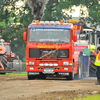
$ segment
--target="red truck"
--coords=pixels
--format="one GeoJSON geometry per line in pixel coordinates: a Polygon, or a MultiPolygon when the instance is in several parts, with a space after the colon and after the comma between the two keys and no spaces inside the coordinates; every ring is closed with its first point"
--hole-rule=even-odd
{"type": "Polygon", "coordinates": [[[73,24],[69,23],[65,23],[62,21],[58,22],[60,21],[41,21],[35,20],[37,21],[34,21],[24,30],[23,39],[27,44],[26,47],[26,70],[29,81],[30,79],[34,79],[38,77],[39,77],[43,79],[47,78],[46,77],[46,75],[52,75],[56,74],[57,75],[64,76],[69,80],[73,80],[74,78],[74,74],[78,74],[78,66],[74,66],[75,61],[74,56],[74,42],[78,41],[77,40],[77,36],[74,31],[73,26],[73,24]]]}
{"type": "Polygon", "coordinates": [[[77,42],[75,42],[74,47],[74,57],[75,61],[74,59],[75,65],[76,66],[78,67],[75,67],[79,69],[75,71],[78,71],[78,78],[77,76],[78,79],[89,76],[89,71],[90,61],[90,57],[88,61],[88,56],[84,55],[83,53],[85,48],[89,48],[89,40],[84,40],[85,37],[86,39],[86,37],[83,32],[84,24],[86,23],[80,23],[84,21],[82,19],[81,22],[77,20],[70,20],[69,22],[73,24],[74,28],[75,35],[76,33],[77,35],[77,42]],[[84,60],[84,62],[83,64],[82,59],[80,59],[80,54],[82,58],[83,56],[84,60]],[[81,65],[80,63],[81,61],[81,65]]]}

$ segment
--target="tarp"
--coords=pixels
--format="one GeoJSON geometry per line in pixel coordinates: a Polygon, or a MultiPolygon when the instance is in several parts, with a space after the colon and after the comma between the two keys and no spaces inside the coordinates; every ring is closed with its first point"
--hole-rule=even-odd
{"type": "Polygon", "coordinates": [[[87,55],[91,54],[90,53],[90,49],[86,48],[84,48],[84,53],[82,54],[87,55]]]}

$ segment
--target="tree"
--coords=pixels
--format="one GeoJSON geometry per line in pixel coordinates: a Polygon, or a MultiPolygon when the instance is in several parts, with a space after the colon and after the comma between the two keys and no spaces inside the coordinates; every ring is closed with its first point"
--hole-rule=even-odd
{"type": "Polygon", "coordinates": [[[9,42],[11,39],[12,49],[13,47],[15,51],[13,52],[15,52],[20,55],[21,55],[21,57],[25,55],[25,44],[23,40],[23,36],[24,28],[27,28],[29,24],[30,23],[31,23],[34,18],[29,7],[28,6],[27,2],[24,2],[24,5],[20,7],[21,8],[16,7],[16,2],[19,0],[3,0],[3,5],[0,6],[1,10],[0,8],[0,29],[2,37],[6,42],[9,42]],[[17,45],[15,48],[15,44],[17,45]]]}
{"type": "Polygon", "coordinates": [[[46,21],[44,20],[54,21],[65,20],[70,18],[68,17],[72,17],[67,14],[64,14],[61,7],[59,6],[60,2],[57,1],[59,0],[49,0],[48,4],[46,6],[46,11],[45,9],[43,20],[46,21]]]}
{"type": "Polygon", "coordinates": [[[0,0],[0,5],[3,5],[3,0],[0,0]]]}
{"type": "MultiPolygon", "coordinates": [[[[23,36],[24,28],[27,28],[30,23],[34,20],[34,16],[31,14],[31,10],[28,5],[27,2],[27,0],[20,0],[24,2],[24,5],[20,7],[21,8],[16,7],[16,2],[20,1],[18,0],[0,0],[0,33],[5,40],[5,41],[9,42],[11,40],[13,44],[16,44],[18,45],[16,49],[14,49],[18,52],[17,50],[19,50],[19,54],[23,52],[21,51],[24,51],[22,55],[24,55],[25,54],[25,50],[21,50],[21,48],[22,46],[22,49],[25,48],[25,44],[23,40],[23,36]],[[18,10],[18,14],[17,12],[18,10]]],[[[100,13],[99,15],[100,9],[100,4],[98,0],[60,0],[60,2],[57,0],[49,0],[48,5],[47,3],[43,18],[42,20],[44,21],[48,20],[51,21],[62,20],[66,20],[70,18],[71,16],[70,17],[67,13],[63,12],[63,9],[70,9],[71,12],[72,10],[71,8],[73,5],[78,6],[86,6],[88,10],[89,14],[89,17],[87,18],[88,22],[92,23],[94,25],[100,25],[100,13]]],[[[82,14],[80,15],[84,14],[84,10],[81,9],[80,13],[82,14]]],[[[15,45],[12,45],[12,46],[13,47],[15,45]]]]}
{"type": "MultiPolygon", "coordinates": [[[[99,20],[100,16],[100,4],[99,0],[65,0],[60,2],[58,7],[60,7],[62,9],[71,9],[71,8],[74,4],[76,7],[79,6],[83,6],[87,7],[88,13],[89,13],[89,17],[85,19],[89,22],[87,23],[91,23],[93,27],[94,24],[95,26],[100,25],[100,18],[99,20]]],[[[81,15],[84,15],[84,11],[82,8],[80,11],[81,15]]]]}

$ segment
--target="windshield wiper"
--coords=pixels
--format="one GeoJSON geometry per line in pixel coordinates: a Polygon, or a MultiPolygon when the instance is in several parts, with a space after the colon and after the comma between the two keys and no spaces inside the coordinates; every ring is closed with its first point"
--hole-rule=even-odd
{"type": "Polygon", "coordinates": [[[54,41],[34,41],[30,40],[29,42],[35,42],[46,43],[54,43],[54,41]]]}
{"type": "Polygon", "coordinates": [[[57,42],[65,43],[67,42],[60,40],[57,42]]]}
{"type": "Polygon", "coordinates": [[[37,41],[29,40],[29,42],[39,42],[37,41]]]}
{"type": "Polygon", "coordinates": [[[41,42],[50,43],[54,43],[54,41],[38,41],[41,42]]]}

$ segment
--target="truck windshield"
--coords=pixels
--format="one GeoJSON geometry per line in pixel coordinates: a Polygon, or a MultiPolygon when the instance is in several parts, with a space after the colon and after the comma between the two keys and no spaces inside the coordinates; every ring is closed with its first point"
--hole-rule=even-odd
{"type": "Polygon", "coordinates": [[[30,29],[29,34],[29,39],[28,37],[30,43],[31,42],[49,42],[62,43],[69,43],[70,41],[70,30],[60,30],[50,29],[52,30],[48,29],[40,29],[34,30],[30,29]]]}
{"type": "Polygon", "coordinates": [[[85,30],[82,34],[80,31],[81,30],[74,30],[75,34],[77,34],[77,40],[89,40],[89,32],[86,33],[85,30]]]}

